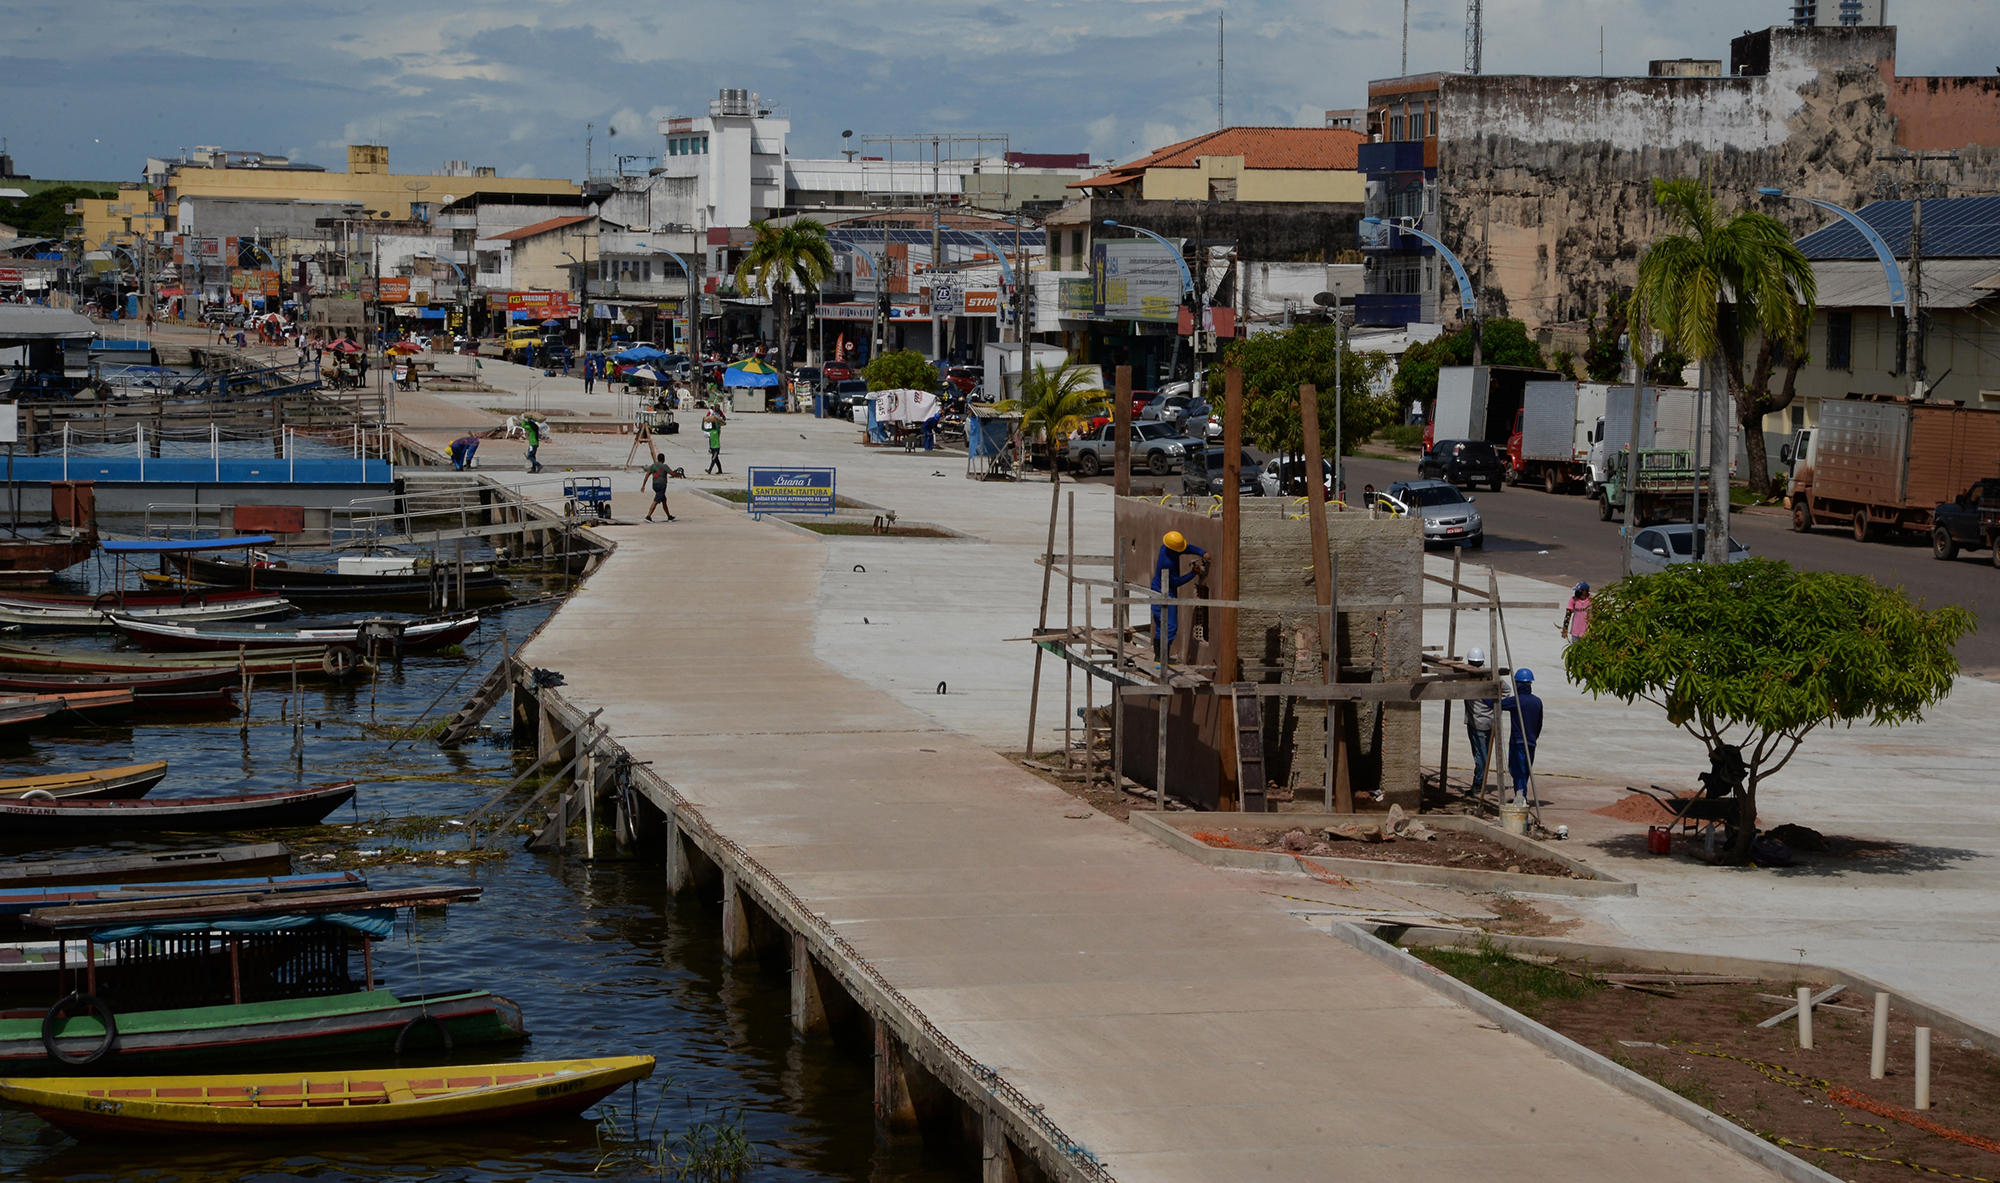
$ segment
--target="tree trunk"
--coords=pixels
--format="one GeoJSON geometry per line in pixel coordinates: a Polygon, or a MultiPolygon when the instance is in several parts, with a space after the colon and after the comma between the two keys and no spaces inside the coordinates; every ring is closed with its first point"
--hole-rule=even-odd
{"type": "Polygon", "coordinates": [[[1750,860],[1750,847],[1756,833],[1756,791],[1758,776],[1753,768],[1746,778],[1740,799],[1738,823],[1734,840],[1723,856],[1722,861],[1732,865],[1747,865],[1750,860]]]}
{"type": "Polygon", "coordinates": [[[773,303],[778,341],[778,355],[776,367],[782,374],[789,369],[789,289],[781,285],[773,284],[773,303]]]}
{"type": "Polygon", "coordinates": [[[1709,389],[1706,393],[1708,400],[1709,498],[1705,509],[1706,543],[1704,561],[1713,564],[1725,564],[1728,558],[1729,504],[1730,492],[1729,469],[1733,453],[1730,444],[1731,404],[1728,368],[1717,359],[1711,359],[1707,365],[1709,389]]]}

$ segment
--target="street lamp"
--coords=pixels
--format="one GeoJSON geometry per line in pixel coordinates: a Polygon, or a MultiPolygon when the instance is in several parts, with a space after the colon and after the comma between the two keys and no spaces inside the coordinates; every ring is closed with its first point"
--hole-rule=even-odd
{"type": "Polygon", "coordinates": [[[1387,225],[1400,232],[1417,238],[1434,248],[1454,271],[1459,288],[1462,313],[1470,320],[1473,330],[1474,366],[1481,364],[1482,336],[1477,297],[1468,273],[1460,260],[1447,246],[1434,236],[1417,229],[1406,220],[1393,224],[1380,218],[1371,216],[1360,219],[1363,225],[1376,226],[1387,225]]]}
{"type": "MultiPolygon", "coordinates": [[[[1910,343],[1909,353],[1913,361],[1916,355],[1916,342],[1919,331],[1918,310],[1913,308],[1899,264],[1888,244],[1874,228],[1853,211],[1827,201],[1788,193],[1781,188],[1766,186],[1756,189],[1759,194],[1768,198],[1793,200],[1803,202],[1839,216],[1857,230],[1873,250],[1885,273],[1891,312],[1899,308],[1903,311],[1910,343]]],[[[1919,397],[1917,367],[1913,363],[1908,367],[1911,397],[1919,397]]]]}
{"type": "MultiPolygon", "coordinates": [[[[1179,248],[1164,237],[1152,231],[1111,219],[1102,219],[1102,225],[1123,228],[1148,237],[1166,248],[1177,264],[1183,284],[1183,299],[1196,294],[1197,286],[1179,248]]],[[[1202,334],[1207,332],[1210,321],[1206,292],[1203,286],[1198,294],[1200,319],[1193,328],[1198,344],[1202,334]]],[[[1202,352],[1198,347],[1194,352],[1194,379],[1191,389],[1196,394],[1202,393],[1203,376],[1202,352]]]]}
{"type": "Polygon", "coordinates": [[[699,380],[701,372],[701,297],[698,274],[685,258],[676,252],[663,248],[655,248],[642,241],[634,244],[638,247],[671,257],[682,268],[688,287],[690,334],[692,340],[691,359],[699,380]]]}

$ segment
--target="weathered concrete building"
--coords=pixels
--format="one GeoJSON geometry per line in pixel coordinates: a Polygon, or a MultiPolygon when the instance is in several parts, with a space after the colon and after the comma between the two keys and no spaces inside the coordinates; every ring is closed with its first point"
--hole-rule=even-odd
{"type": "MultiPolygon", "coordinates": [[[[1928,164],[1926,178],[1953,193],[2000,189],[2000,77],[1898,77],[1894,26],[1816,25],[1775,27],[1734,39],[1727,70],[1709,74],[1692,62],[1657,62],[1656,76],[1623,78],[1437,74],[1371,82],[1371,143],[1362,150],[1372,213],[1427,217],[1473,272],[1488,314],[1514,316],[1538,326],[1584,321],[1601,311],[1608,295],[1631,286],[1644,245],[1667,228],[1652,202],[1653,180],[1704,175],[1729,207],[1755,202],[1757,187],[1772,186],[1850,206],[1907,193],[1914,169],[1883,156],[1954,150],[1957,160],[1928,164]]],[[[1364,247],[1377,261],[1369,292],[1386,294],[1420,249],[1384,237],[1364,247]]],[[[1769,208],[1801,233],[1821,225],[1821,216],[1800,202],[1769,208]]],[[[1435,294],[1451,277],[1432,268],[1417,275],[1423,291],[1435,294]]]]}

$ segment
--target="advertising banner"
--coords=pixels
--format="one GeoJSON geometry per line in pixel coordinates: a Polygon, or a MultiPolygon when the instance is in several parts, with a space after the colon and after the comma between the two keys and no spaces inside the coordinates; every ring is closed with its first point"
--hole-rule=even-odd
{"type": "Polygon", "coordinates": [[[378,298],[381,302],[394,303],[401,303],[409,301],[410,281],[407,277],[382,277],[379,281],[378,298]]]}
{"type": "Polygon", "coordinates": [[[968,290],[963,293],[962,308],[962,316],[997,316],[999,309],[999,292],[994,290],[968,290]]]}
{"type": "Polygon", "coordinates": [[[1176,322],[1183,293],[1179,259],[1171,251],[1152,240],[1113,240],[1094,243],[1095,314],[1109,319],[1176,322]]]}
{"type": "Polygon", "coordinates": [[[751,467],[748,471],[748,509],[754,518],[765,513],[814,514],[832,515],[835,511],[835,468],[791,468],[751,467]]]}

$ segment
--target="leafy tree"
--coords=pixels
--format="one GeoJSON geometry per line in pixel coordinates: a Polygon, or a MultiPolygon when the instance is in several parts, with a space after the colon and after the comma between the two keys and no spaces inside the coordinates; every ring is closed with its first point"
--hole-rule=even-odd
{"type": "Polygon", "coordinates": [[[1553,361],[1553,368],[1564,378],[1574,378],[1576,374],[1575,367],[1576,355],[1573,351],[1566,349],[1556,351],[1553,361]]]}
{"type": "Polygon", "coordinates": [[[996,403],[996,411],[1022,413],[1022,435],[1028,439],[1043,438],[1049,443],[1051,457],[1057,455],[1069,438],[1105,409],[1109,396],[1100,387],[1087,385],[1092,375],[1091,367],[1072,361],[1066,361],[1053,372],[1039,362],[1022,386],[1021,397],[996,403]]]}
{"type": "Polygon", "coordinates": [[[1603,319],[1593,318],[1590,325],[1587,345],[1583,358],[1588,380],[1599,383],[1613,383],[1622,380],[1625,370],[1626,350],[1618,340],[1628,332],[1628,298],[1622,294],[1613,294],[1607,302],[1603,319]]]}
{"type": "MultiPolygon", "coordinates": [[[[1633,317],[1644,328],[1657,329],[1674,347],[1714,364],[1726,378],[1743,431],[1750,489],[1760,497],[1770,493],[1770,476],[1762,432],[1763,416],[1788,407],[1794,398],[1796,375],[1804,360],[1804,340],[1817,298],[1814,272],[1782,223],[1759,211],[1740,210],[1726,220],[1711,191],[1702,181],[1681,178],[1654,181],[1655,201],[1681,229],[1654,242],[1640,261],[1633,317]],[[1792,358],[1782,391],[1770,392],[1774,358],[1782,352],[1792,358]],[[1754,362],[1746,362],[1746,352],[1753,337],[1758,343],[1754,362]]],[[[1721,561],[1720,503],[1712,525],[1711,561],[1721,561]]]]}
{"type": "MultiPolygon", "coordinates": [[[[1296,455],[1303,450],[1302,418],[1297,401],[1300,384],[1316,387],[1323,449],[1331,456],[1335,433],[1337,330],[1332,324],[1295,324],[1290,331],[1235,340],[1226,348],[1224,365],[1208,369],[1208,400],[1215,406],[1223,405],[1223,371],[1228,365],[1242,368],[1245,400],[1244,431],[1246,439],[1261,448],[1296,455]]],[[[1342,445],[1349,451],[1395,419],[1391,400],[1373,394],[1372,387],[1389,363],[1381,353],[1357,353],[1349,346],[1339,346],[1341,402],[1345,423],[1342,445]]]]}
{"type": "MultiPolygon", "coordinates": [[[[1405,351],[1391,385],[1398,408],[1406,412],[1412,404],[1429,404],[1436,398],[1439,368],[1472,364],[1472,341],[1469,327],[1431,342],[1412,342],[1405,351]]],[[[1482,364],[1549,368],[1541,351],[1521,320],[1497,319],[1483,323],[1481,354],[1482,364]]]]}
{"type": "Polygon", "coordinates": [[[1684,371],[1692,359],[1687,355],[1669,348],[1655,355],[1647,364],[1648,383],[1657,386],[1682,387],[1686,385],[1684,371]]]}
{"type": "Polygon", "coordinates": [[[24,237],[62,239],[69,237],[71,216],[64,212],[65,205],[81,200],[113,197],[117,192],[116,187],[57,186],[0,206],[0,220],[16,227],[24,237]]]}
{"type": "MultiPolygon", "coordinates": [[[[1741,816],[1754,819],[1758,784],[1781,770],[1812,731],[1824,724],[1891,725],[1914,722],[1949,692],[1958,667],[1952,646],[1976,627],[1976,617],[1958,606],[1925,611],[1898,589],[1883,588],[1864,576],[1796,571],[1784,563],[1759,559],[1729,564],[1677,564],[1664,573],[1628,578],[1597,593],[1587,634],[1566,650],[1564,662],[1569,678],[1593,694],[1650,701],[1666,710],[1668,720],[1701,740],[1712,754],[1725,743],[1740,748],[1747,773],[1741,816]]],[[[1754,825],[1738,825],[1731,861],[1746,859],[1754,825]]]]}
{"type": "Polygon", "coordinates": [[[739,289],[771,296],[779,341],[778,368],[790,367],[791,296],[795,287],[802,292],[815,292],[835,267],[824,224],[810,218],[799,218],[782,227],[762,220],[751,223],[755,237],[734,276],[739,289]]]}
{"type": "Polygon", "coordinates": [[[871,359],[862,372],[870,390],[908,389],[934,391],[938,388],[938,375],[935,365],[920,353],[913,350],[899,350],[882,353],[871,359]]]}

